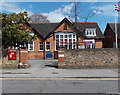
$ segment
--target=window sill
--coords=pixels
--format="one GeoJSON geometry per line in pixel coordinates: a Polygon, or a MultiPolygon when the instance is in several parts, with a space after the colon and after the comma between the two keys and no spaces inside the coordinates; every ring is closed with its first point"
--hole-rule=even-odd
{"type": "Polygon", "coordinates": [[[49,51],[51,50],[47,50],[45,51],[49,51]]]}
{"type": "Polygon", "coordinates": [[[38,50],[42,52],[44,50],[38,50]]]}

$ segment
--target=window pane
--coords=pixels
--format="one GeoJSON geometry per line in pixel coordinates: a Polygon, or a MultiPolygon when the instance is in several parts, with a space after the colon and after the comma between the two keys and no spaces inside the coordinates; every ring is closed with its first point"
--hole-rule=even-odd
{"type": "Polygon", "coordinates": [[[73,44],[75,44],[75,39],[73,39],[73,44]]]}
{"type": "Polygon", "coordinates": [[[73,38],[75,38],[75,35],[73,35],[73,38]]]}
{"type": "Polygon", "coordinates": [[[63,36],[66,38],[67,38],[67,35],[63,36]]]}
{"type": "Polygon", "coordinates": [[[69,38],[72,38],[72,35],[69,35],[69,38]]]}
{"type": "Polygon", "coordinates": [[[90,30],[89,30],[90,32],[90,36],[92,31],[90,30]]]}
{"type": "Polygon", "coordinates": [[[72,39],[69,39],[69,44],[72,44],[72,39]]]}
{"type": "Polygon", "coordinates": [[[60,38],[63,38],[63,35],[60,35],[60,38]]]}
{"type": "Polygon", "coordinates": [[[46,50],[50,50],[50,42],[46,42],[46,50]]]}
{"type": "Polygon", "coordinates": [[[94,33],[94,29],[92,33],[94,34],[92,35],[96,35],[94,33]]]}
{"type": "Polygon", "coordinates": [[[59,38],[59,35],[56,35],[56,38],[59,38]]]}
{"type": "Polygon", "coordinates": [[[33,50],[33,41],[29,43],[28,46],[28,50],[33,50]]]}
{"type": "Polygon", "coordinates": [[[87,29],[86,31],[86,35],[88,35],[89,34],[87,29]]]}
{"type": "Polygon", "coordinates": [[[40,42],[39,45],[39,49],[42,50],[43,50],[43,42],[40,42]]]}
{"type": "Polygon", "coordinates": [[[65,49],[69,48],[68,47],[68,45],[65,45],[65,49]]]}
{"type": "Polygon", "coordinates": [[[59,39],[56,39],[56,45],[59,45],[59,39]]]}
{"type": "Polygon", "coordinates": [[[72,49],[72,45],[69,45],[69,49],[72,49]]]}
{"type": "Polygon", "coordinates": [[[60,39],[60,45],[63,45],[63,39],[60,39]]]}
{"type": "Polygon", "coordinates": [[[66,40],[65,38],[64,43],[67,44],[67,39],[66,40]]]}
{"type": "Polygon", "coordinates": [[[75,45],[73,45],[73,49],[75,49],[75,45]]]}
{"type": "Polygon", "coordinates": [[[46,45],[49,45],[50,43],[51,42],[46,42],[46,45]]]}

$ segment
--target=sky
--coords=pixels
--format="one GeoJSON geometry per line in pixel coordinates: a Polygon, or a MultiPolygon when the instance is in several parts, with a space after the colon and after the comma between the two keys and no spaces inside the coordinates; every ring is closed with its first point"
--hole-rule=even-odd
{"type": "MultiPolygon", "coordinates": [[[[67,13],[71,15],[71,19],[73,20],[73,2],[2,2],[0,8],[1,11],[2,9],[2,13],[13,13],[13,12],[17,13],[25,11],[27,11],[30,17],[33,13],[40,13],[45,16],[46,16],[49,21],[52,22],[59,22],[65,17],[69,18],[68,17],[67,13]]],[[[89,17],[88,18],[87,22],[97,22],[103,33],[108,22],[115,22],[115,16],[117,19],[117,14],[118,14],[114,9],[114,4],[117,4],[117,2],[101,2],[95,1],[93,2],[80,2],[78,6],[78,11],[77,11],[79,18],[78,16],[78,21],[80,22],[84,22],[86,17],[91,15],[93,16],[89,17]],[[93,13],[95,15],[92,15],[93,13]]]]}

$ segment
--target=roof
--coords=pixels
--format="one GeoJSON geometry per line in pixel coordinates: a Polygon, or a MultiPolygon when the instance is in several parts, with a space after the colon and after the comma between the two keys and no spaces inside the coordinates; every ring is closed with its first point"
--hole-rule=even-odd
{"type": "MultiPolygon", "coordinates": [[[[108,23],[108,24],[114,33],[115,33],[115,23],[108,23]]],[[[117,29],[118,39],[120,39],[120,23],[117,23],[117,29]]]]}
{"type": "Polygon", "coordinates": [[[104,38],[104,36],[101,31],[97,23],[95,22],[85,22],[87,23],[83,22],[79,22],[75,25],[77,25],[77,28],[74,26],[74,23],[72,23],[66,18],[65,18],[59,23],[53,23],[45,22],[47,23],[43,22],[45,23],[41,22],[31,23],[30,24],[32,27],[33,28],[44,38],[46,38],[51,32],[52,34],[54,30],[60,26],[60,23],[61,25],[64,21],[67,22],[67,23],[72,25],[74,29],[80,29],[79,30],[79,32],[84,32],[85,28],[96,28],[96,32],[97,36],[93,38],[104,38]]]}
{"type": "Polygon", "coordinates": [[[93,38],[104,38],[104,36],[101,31],[101,30],[96,22],[79,22],[78,21],[77,26],[80,31],[84,31],[86,27],[87,28],[96,28],[96,35],[98,35],[93,38]]]}
{"type": "Polygon", "coordinates": [[[30,23],[31,26],[42,36],[43,36],[44,39],[55,27],[59,24],[57,23],[30,23]]]}

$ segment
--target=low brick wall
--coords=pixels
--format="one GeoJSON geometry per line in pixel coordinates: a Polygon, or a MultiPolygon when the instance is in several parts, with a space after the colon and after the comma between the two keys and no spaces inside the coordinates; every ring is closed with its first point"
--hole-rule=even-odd
{"type": "Polygon", "coordinates": [[[7,56],[2,58],[2,65],[0,67],[3,68],[18,68],[19,63],[28,63],[28,53],[27,49],[20,49],[20,51],[17,50],[17,59],[15,60],[9,60],[8,58],[8,54],[7,56]]]}
{"type": "Polygon", "coordinates": [[[17,51],[17,59],[15,60],[8,60],[8,54],[7,57],[3,57],[2,60],[2,66],[0,67],[5,68],[18,68],[19,58],[19,51],[17,51]]]}
{"type": "Polygon", "coordinates": [[[64,50],[65,60],[66,68],[107,68],[114,67],[118,67],[118,63],[120,62],[118,59],[120,58],[118,58],[120,55],[119,56],[120,52],[120,49],[106,48],[102,48],[100,49],[83,49],[69,50],[65,49],[67,50],[64,50]]]}

